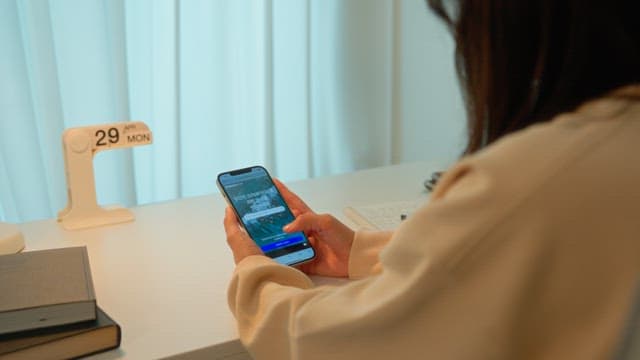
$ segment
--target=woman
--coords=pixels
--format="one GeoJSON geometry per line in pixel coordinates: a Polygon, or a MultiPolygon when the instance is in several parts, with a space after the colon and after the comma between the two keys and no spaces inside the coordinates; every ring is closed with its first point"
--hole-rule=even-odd
{"type": "Polygon", "coordinates": [[[449,24],[456,41],[458,70],[466,95],[469,123],[469,140],[465,156],[443,175],[429,202],[392,233],[353,231],[329,215],[317,215],[283,185],[277,184],[298,218],[284,230],[307,232],[318,254],[316,261],[300,268],[307,273],[360,279],[341,287],[314,287],[308,277],[297,269],[282,266],[263,256],[240,227],[228,208],[224,225],[237,265],[229,290],[229,304],[237,319],[241,339],[256,359],[597,359],[611,357],[617,349],[640,274],[640,163],[634,157],[640,153],[640,85],[640,49],[639,7],[635,1],[555,0],[524,1],[498,0],[460,0],[452,10],[435,0],[429,5],[449,24]]]}

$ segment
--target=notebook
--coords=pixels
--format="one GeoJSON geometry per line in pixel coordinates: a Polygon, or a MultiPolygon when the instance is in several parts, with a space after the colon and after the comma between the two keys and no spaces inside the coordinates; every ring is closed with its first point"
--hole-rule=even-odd
{"type": "Polygon", "coordinates": [[[374,230],[393,230],[399,226],[405,219],[409,217],[420,207],[426,202],[423,198],[419,200],[388,202],[376,204],[359,206],[348,206],[343,210],[345,215],[358,226],[362,228],[374,230]]]}
{"type": "Polygon", "coordinates": [[[96,301],[86,247],[70,247],[66,248],[24,252],[0,256],[0,316],[0,335],[20,331],[59,325],[96,319],[96,301]]]}

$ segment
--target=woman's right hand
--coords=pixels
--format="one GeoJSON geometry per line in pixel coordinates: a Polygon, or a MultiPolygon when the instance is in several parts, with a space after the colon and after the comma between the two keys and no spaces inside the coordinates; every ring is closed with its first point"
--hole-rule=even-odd
{"type": "Polygon", "coordinates": [[[278,180],[274,179],[277,187],[296,217],[294,221],[283,228],[288,233],[301,231],[305,233],[314,249],[316,255],[314,260],[296,267],[308,274],[337,277],[348,277],[348,268],[349,256],[355,232],[331,215],[325,214],[315,214],[301,199],[278,180]]]}

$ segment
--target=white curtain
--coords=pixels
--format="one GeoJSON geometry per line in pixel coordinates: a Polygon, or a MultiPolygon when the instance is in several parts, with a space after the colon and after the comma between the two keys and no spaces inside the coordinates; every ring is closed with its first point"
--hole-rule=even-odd
{"type": "MultiPolygon", "coordinates": [[[[101,204],[117,203],[129,206],[215,192],[215,175],[221,171],[263,163],[273,174],[287,181],[419,159],[411,149],[424,148],[423,138],[412,139],[413,146],[402,139],[412,133],[412,121],[402,111],[416,109],[401,96],[412,76],[403,72],[411,58],[407,47],[407,33],[414,31],[401,21],[416,10],[428,12],[420,0],[321,0],[0,0],[0,219],[15,222],[54,217],[67,202],[61,135],[66,128],[104,123],[135,120],[144,121],[154,133],[153,145],[99,153],[94,160],[98,199],[101,204]]],[[[430,61],[446,71],[444,96],[454,99],[445,111],[454,119],[461,113],[451,62],[430,61]]],[[[431,151],[442,158],[451,157],[458,150],[460,129],[454,125],[437,136],[447,139],[448,151],[431,151]]],[[[448,52],[436,57],[449,59],[451,47],[442,28],[434,41],[448,52]]]]}

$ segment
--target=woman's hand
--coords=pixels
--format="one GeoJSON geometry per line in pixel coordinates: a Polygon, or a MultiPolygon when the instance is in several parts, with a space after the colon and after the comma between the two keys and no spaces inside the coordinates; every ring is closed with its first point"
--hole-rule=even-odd
{"type": "Polygon", "coordinates": [[[238,222],[234,211],[229,207],[227,207],[225,213],[224,222],[224,226],[227,237],[227,241],[233,253],[235,263],[237,264],[246,257],[252,255],[263,255],[262,251],[259,248],[251,239],[238,222]]]}
{"type": "MultiPolygon", "coordinates": [[[[305,233],[314,249],[316,255],[314,260],[296,267],[309,274],[338,277],[347,277],[349,256],[355,232],[329,214],[316,214],[296,195],[278,180],[274,179],[275,184],[296,218],[293,222],[284,227],[285,232],[296,232],[301,231],[305,233]]],[[[252,255],[264,255],[238,222],[235,214],[231,208],[227,207],[225,212],[224,225],[227,236],[227,241],[233,253],[236,264],[246,257],[252,255]]]]}
{"type": "Polygon", "coordinates": [[[334,277],[348,277],[348,265],[350,252],[354,236],[354,232],[331,215],[325,214],[305,213],[297,218],[283,229],[287,232],[292,232],[303,231],[309,239],[315,251],[316,257],[311,261],[297,267],[306,273],[334,277]]]}
{"type": "Polygon", "coordinates": [[[302,231],[308,236],[317,256],[311,261],[297,267],[306,273],[325,276],[340,277],[348,277],[349,256],[355,232],[332,216],[327,214],[316,214],[296,195],[279,181],[275,180],[276,185],[297,219],[283,228],[287,232],[293,232],[302,231]]]}

